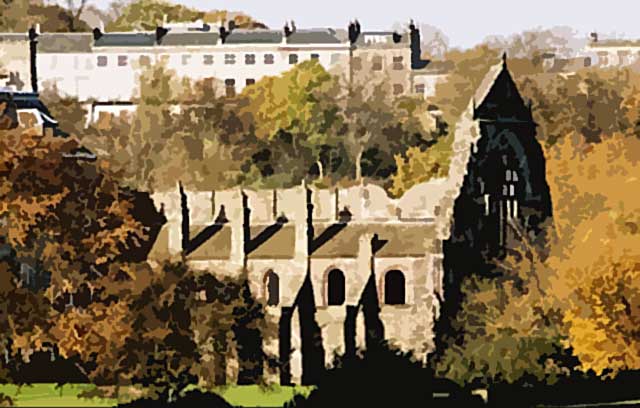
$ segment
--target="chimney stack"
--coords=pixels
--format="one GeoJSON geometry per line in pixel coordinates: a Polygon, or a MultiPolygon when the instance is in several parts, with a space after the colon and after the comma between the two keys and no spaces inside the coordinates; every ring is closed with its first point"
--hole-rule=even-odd
{"type": "Polygon", "coordinates": [[[223,45],[226,41],[226,39],[231,32],[235,27],[235,22],[233,22],[233,20],[229,22],[229,29],[226,28],[222,19],[220,22],[219,31],[220,41],[223,45]]]}
{"type": "Polygon", "coordinates": [[[38,41],[37,39],[40,33],[40,28],[39,24],[36,24],[35,27],[30,28],[28,32],[29,41],[30,61],[30,76],[31,82],[32,92],[37,93],[38,91],[37,62],[36,60],[37,56],[37,45],[38,41]]]}
{"type": "Polygon", "coordinates": [[[410,38],[411,60],[411,69],[420,69],[426,67],[430,61],[422,59],[421,54],[421,36],[419,30],[415,25],[413,20],[410,20],[409,28],[410,30],[410,38]]]}
{"type": "Polygon", "coordinates": [[[162,39],[169,31],[169,30],[163,27],[156,27],[156,43],[159,44],[161,43],[162,39]]]}
{"type": "Polygon", "coordinates": [[[358,39],[361,32],[361,29],[360,24],[357,19],[355,20],[349,24],[348,28],[348,32],[349,40],[352,45],[355,44],[358,39]]]}
{"type": "Polygon", "coordinates": [[[96,41],[100,39],[103,35],[103,33],[101,29],[96,27],[96,28],[93,29],[93,35],[94,41],[96,41]]]}

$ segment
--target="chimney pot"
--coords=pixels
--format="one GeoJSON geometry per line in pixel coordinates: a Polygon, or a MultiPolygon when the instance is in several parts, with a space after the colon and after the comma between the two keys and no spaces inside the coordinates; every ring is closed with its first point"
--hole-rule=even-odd
{"type": "Polygon", "coordinates": [[[96,41],[102,37],[103,33],[101,29],[99,28],[94,28],[93,31],[93,35],[94,41],[96,41]]]}
{"type": "Polygon", "coordinates": [[[291,30],[288,22],[285,22],[284,29],[284,37],[289,37],[292,31],[291,30]]]}

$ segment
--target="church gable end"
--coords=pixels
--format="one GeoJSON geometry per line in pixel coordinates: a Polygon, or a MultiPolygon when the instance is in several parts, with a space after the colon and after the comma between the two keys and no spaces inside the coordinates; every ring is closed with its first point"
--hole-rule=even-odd
{"type": "Polygon", "coordinates": [[[536,125],[531,114],[531,104],[525,104],[508,69],[505,56],[502,67],[484,98],[472,114],[478,125],[481,136],[473,146],[462,188],[454,207],[454,217],[451,236],[446,245],[445,260],[450,284],[459,283],[464,275],[487,272],[491,269],[489,260],[504,256],[517,240],[526,239],[529,244],[544,245],[543,224],[552,217],[549,188],[546,179],[545,161],[542,149],[536,138],[536,125]]]}

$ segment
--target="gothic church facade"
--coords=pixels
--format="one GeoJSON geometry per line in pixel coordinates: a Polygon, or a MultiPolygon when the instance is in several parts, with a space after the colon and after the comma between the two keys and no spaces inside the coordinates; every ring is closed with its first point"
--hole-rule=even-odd
{"type": "MultiPolygon", "coordinates": [[[[443,303],[455,289],[467,267],[487,257],[503,256],[515,231],[533,242],[542,239],[543,224],[551,217],[551,206],[542,150],[535,137],[536,128],[529,106],[523,101],[509,72],[505,61],[490,70],[478,91],[479,106],[471,102],[456,126],[449,177],[415,185],[399,199],[392,199],[377,185],[364,185],[343,189],[317,189],[305,186],[281,190],[172,191],[153,195],[156,206],[162,208],[168,220],[157,240],[151,256],[158,260],[184,255],[190,264],[203,272],[245,277],[252,295],[264,303],[267,316],[278,328],[276,337],[261,344],[266,354],[277,356],[279,372],[271,374],[271,380],[285,384],[296,383],[313,384],[326,366],[331,365],[334,354],[349,353],[383,339],[423,359],[433,347],[433,328],[443,303]]],[[[248,374],[240,360],[236,379],[243,384],[269,372],[261,368],[248,374]]]]}

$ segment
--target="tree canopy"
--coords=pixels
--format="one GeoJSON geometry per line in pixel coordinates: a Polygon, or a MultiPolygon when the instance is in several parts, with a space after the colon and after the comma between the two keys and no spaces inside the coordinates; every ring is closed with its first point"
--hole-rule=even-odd
{"type": "Polygon", "coordinates": [[[89,31],[90,27],[85,22],[80,19],[80,14],[83,10],[79,6],[74,10],[55,4],[49,4],[39,0],[5,0],[0,3],[0,31],[17,32],[25,32],[38,23],[40,26],[40,30],[44,32],[68,32],[89,31]]]}
{"type": "Polygon", "coordinates": [[[163,20],[166,16],[168,22],[190,22],[198,20],[214,25],[216,25],[223,21],[233,20],[238,28],[266,28],[265,25],[242,13],[222,10],[202,11],[179,4],[175,4],[166,0],[136,0],[127,4],[120,10],[117,17],[105,27],[108,31],[154,30],[157,26],[162,24],[163,20]]]}

